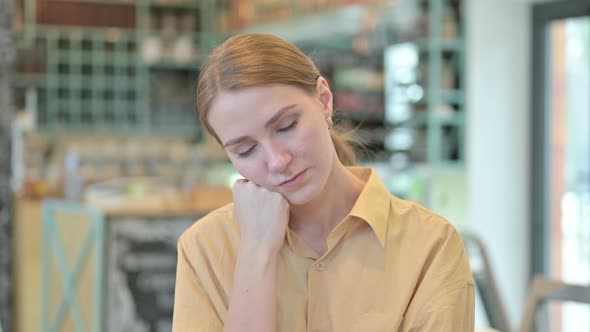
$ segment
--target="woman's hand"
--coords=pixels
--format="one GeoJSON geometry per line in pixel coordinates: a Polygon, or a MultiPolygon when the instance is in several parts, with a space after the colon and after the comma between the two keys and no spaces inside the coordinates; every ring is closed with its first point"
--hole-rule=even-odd
{"type": "Polygon", "coordinates": [[[224,332],[245,331],[276,331],[277,321],[277,275],[278,253],[283,244],[289,217],[289,203],[282,194],[270,191],[247,180],[242,179],[235,182],[233,187],[234,209],[234,214],[240,229],[241,236],[234,274],[233,287],[231,293],[229,306],[224,325],[224,332]]]}
{"type": "Polygon", "coordinates": [[[265,188],[259,186],[250,181],[243,179],[235,181],[233,188],[234,208],[234,213],[240,229],[241,237],[241,247],[253,250],[262,250],[272,253],[277,253],[283,244],[289,217],[289,204],[285,197],[279,193],[270,191],[265,188]]]}

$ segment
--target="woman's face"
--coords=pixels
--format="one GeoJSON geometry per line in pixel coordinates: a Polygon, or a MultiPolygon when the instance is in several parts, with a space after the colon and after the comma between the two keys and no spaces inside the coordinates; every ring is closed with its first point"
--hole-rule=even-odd
{"type": "Polygon", "coordinates": [[[335,157],[335,152],[326,122],[332,111],[332,95],[324,78],[319,78],[315,95],[310,95],[295,86],[281,85],[252,87],[229,92],[222,92],[216,97],[208,114],[208,121],[220,140],[234,167],[244,178],[270,190],[283,194],[290,203],[296,205],[304,204],[317,197],[324,187],[332,168],[335,157]]]}

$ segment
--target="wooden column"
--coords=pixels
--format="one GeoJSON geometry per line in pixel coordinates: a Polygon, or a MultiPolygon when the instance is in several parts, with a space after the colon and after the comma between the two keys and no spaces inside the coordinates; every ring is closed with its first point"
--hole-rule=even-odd
{"type": "Polygon", "coordinates": [[[12,331],[12,276],[11,226],[13,214],[12,209],[11,170],[11,138],[12,104],[11,100],[12,92],[11,78],[12,74],[12,64],[15,52],[11,34],[12,10],[13,0],[0,0],[0,320],[3,332],[12,331]]]}

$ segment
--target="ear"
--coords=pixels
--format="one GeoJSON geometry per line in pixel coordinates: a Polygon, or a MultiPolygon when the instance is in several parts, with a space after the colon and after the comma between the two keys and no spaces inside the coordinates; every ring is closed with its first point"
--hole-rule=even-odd
{"type": "Polygon", "coordinates": [[[333,96],[328,83],[324,77],[320,76],[316,82],[316,93],[322,105],[322,110],[326,118],[328,117],[332,117],[333,109],[333,96]]]}

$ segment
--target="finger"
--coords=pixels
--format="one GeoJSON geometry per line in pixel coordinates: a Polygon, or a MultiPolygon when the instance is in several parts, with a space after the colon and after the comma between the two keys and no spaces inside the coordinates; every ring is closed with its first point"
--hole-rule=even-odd
{"type": "Polygon", "coordinates": [[[248,180],[241,178],[243,179],[237,179],[234,183],[232,188],[235,190],[236,188],[236,186],[240,186],[244,185],[248,183],[248,180]]]}

